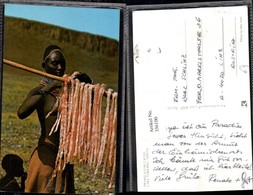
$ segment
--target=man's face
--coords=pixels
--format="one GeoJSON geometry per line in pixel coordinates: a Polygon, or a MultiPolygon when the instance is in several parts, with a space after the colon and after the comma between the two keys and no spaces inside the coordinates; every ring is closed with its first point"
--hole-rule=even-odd
{"type": "Polygon", "coordinates": [[[66,67],[66,63],[65,59],[63,55],[60,51],[55,51],[50,54],[50,55],[47,59],[44,65],[44,68],[47,73],[52,74],[58,76],[63,76],[65,72],[66,67]]]}

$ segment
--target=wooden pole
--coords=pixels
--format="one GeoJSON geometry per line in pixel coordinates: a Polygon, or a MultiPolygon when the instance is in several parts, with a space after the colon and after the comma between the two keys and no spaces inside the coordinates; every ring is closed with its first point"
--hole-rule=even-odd
{"type": "MultiPolygon", "coordinates": [[[[3,59],[3,63],[17,68],[24,70],[40,75],[45,76],[49,78],[57,80],[62,81],[64,82],[64,78],[62,77],[57,76],[41,71],[27,66],[20,64],[16,62],[11,61],[6,59],[3,59]]],[[[107,93],[109,92],[105,91],[104,95],[107,96],[107,93]]]]}
{"type": "Polygon", "coordinates": [[[3,63],[4,63],[11,66],[24,70],[31,72],[36,74],[45,76],[49,78],[61,81],[64,81],[64,78],[62,77],[56,76],[42,71],[32,68],[26,66],[12,61],[5,59],[3,59],[3,63]]]}

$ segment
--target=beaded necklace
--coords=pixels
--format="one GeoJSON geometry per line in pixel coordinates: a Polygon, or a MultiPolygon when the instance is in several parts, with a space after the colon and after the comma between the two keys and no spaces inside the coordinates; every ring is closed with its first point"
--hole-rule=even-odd
{"type": "MultiPolygon", "coordinates": [[[[43,77],[40,82],[40,85],[43,87],[47,85],[48,84],[53,82],[53,79],[51,79],[47,77],[43,77]]],[[[59,89],[55,89],[49,93],[51,94],[56,98],[58,98],[59,94],[59,89]]]]}

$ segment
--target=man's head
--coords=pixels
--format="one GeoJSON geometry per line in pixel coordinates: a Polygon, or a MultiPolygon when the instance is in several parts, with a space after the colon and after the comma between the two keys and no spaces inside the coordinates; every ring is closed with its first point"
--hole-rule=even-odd
{"type": "Polygon", "coordinates": [[[62,50],[59,46],[55,45],[49,45],[45,50],[44,52],[42,66],[45,71],[50,74],[52,74],[58,76],[63,76],[65,72],[66,68],[66,63],[65,58],[63,54],[62,50]]]}

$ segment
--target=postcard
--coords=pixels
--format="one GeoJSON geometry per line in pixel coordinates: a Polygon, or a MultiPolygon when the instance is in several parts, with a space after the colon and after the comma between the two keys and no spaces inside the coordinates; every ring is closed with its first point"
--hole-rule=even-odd
{"type": "Polygon", "coordinates": [[[116,147],[117,128],[120,120],[118,112],[121,108],[119,86],[120,82],[119,73],[121,69],[120,60],[120,37],[121,9],[119,5],[112,6],[97,4],[53,2],[46,2],[21,3],[9,2],[0,4],[3,11],[2,35],[3,51],[1,82],[1,149],[0,190],[8,192],[52,193],[105,194],[115,193],[116,163],[116,147]]]}
{"type": "Polygon", "coordinates": [[[239,6],[204,7],[194,8],[147,10],[134,10],[132,16],[133,30],[133,58],[136,141],[137,173],[137,188],[139,192],[150,191],[212,191],[235,190],[252,190],[253,180],[252,170],[251,97],[248,7],[243,5],[239,6]]]}

